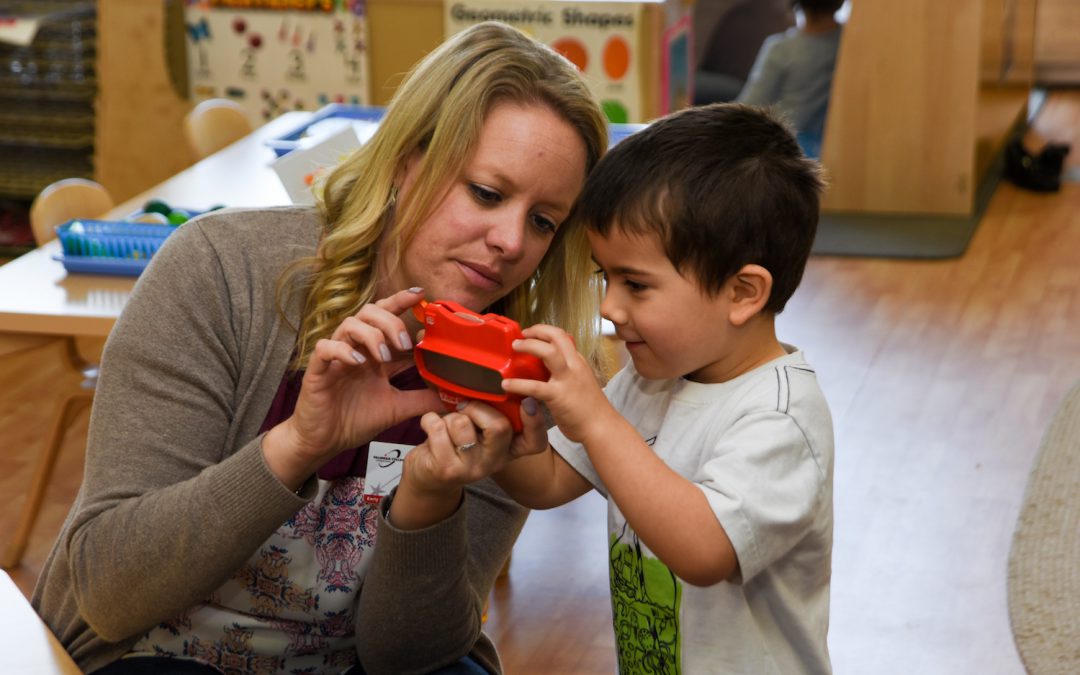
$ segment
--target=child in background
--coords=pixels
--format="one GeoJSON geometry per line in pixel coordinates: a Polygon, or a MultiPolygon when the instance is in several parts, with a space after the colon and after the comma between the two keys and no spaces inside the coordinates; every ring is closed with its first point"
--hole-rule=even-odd
{"type": "Polygon", "coordinates": [[[841,37],[841,25],[834,17],[844,4],[844,0],[794,0],[793,5],[802,12],[801,26],[768,37],[763,44],[745,85],[737,98],[738,102],[754,105],[774,105],[787,116],[796,129],[798,141],[808,156],[817,158],[820,154],[834,70],[841,37]]]}
{"type": "MultiPolygon", "coordinates": [[[[833,432],[828,405],[802,352],[777,340],[774,321],[801,280],[815,234],[822,183],[816,163],[806,158],[785,125],[760,109],[737,104],[719,104],[680,111],[650,125],[612,149],[588,178],[578,206],[606,286],[601,314],[614,325],[633,360],[602,389],[567,333],[545,324],[528,328],[514,349],[541,357],[552,373],[549,382],[505,379],[504,390],[544,401],[558,426],[545,438],[534,422],[515,443],[515,459],[495,478],[520,504],[551,509],[596,488],[609,499],[610,578],[620,673],[829,673],[827,643],[832,537],[833,432]]],[[[525,399],[522,415],[536,416],[536,402],[525,399]]]]}

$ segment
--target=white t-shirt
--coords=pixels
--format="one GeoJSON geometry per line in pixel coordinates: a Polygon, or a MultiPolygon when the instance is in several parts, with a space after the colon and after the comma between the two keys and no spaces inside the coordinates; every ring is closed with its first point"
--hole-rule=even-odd
{"type": "Polygon", "coordinates": [[[553,447],[608,500],[610,579],[620,673],[831,673],[827,644],[833,519],[832,493],[833,439],[831,415],[814,373],[800,352],[788,347],[790,353],[728,382],[706,385],[682,379],[652,381],[641,377],[630,363],[610,381],[604,392],[618,411],[631,422],[665,463],[702,490],[735,549],[739,563],[738,578],[703,588],[679,580],[639,539],[607,492],[581,444],[570,442],[556,427],[548,434],[553,447]]]}

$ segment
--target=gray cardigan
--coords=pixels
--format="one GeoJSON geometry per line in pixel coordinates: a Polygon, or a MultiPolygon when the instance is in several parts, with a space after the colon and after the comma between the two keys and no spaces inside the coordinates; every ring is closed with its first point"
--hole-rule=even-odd
{"type": "MultiPolygon", "coordinates": [[[[195,605],[230,577],[275,530],[314,497],[317,485],[310,479],[297,496],[277,480],[263,462],[259,429],[284,374],[294,346],[300,299],[296,293],[286,309],[287,325],[277,312],[276,283],[287,263],[314,252],[323,223],[310,208],[288,207],[276,209],[216,211],[189,222],[173,234],[148,266],[108,340],[90,422],[84,481],[35,589],[31,603],[83,669],[90,672],[123,655],[145,631],[195,605]]],[[[501,668],[494,647],[481,630],[481,607],[526,518],[526,511],[507,498],[491,480],[470,486],[462,506],[450,519],[422,531],[399,531],[380,517],[376,549],[360,593],[355,643],[363,667],[370,674],[425,672],[470,654],[495,673],[501,668]]]]}

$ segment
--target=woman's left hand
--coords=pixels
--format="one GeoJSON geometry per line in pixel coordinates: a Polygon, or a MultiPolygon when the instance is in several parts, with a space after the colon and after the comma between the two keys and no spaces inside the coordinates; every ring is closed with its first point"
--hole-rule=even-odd
{"type": "Polygon", "coordinates": [[[428,413],[421,418],[421,425],[428,436],[427,440],[413,449],[406,457],[401,481],[391,507],[390,520],[399,529],[416,529],[430,525],[449,517],[460,503],[465,485],[487,477],[501,469],[511,459],[510,448],[513,432],[509,420],[501,413],[489,406],[473,402],[458,411],[443,415],[428,413]]]}

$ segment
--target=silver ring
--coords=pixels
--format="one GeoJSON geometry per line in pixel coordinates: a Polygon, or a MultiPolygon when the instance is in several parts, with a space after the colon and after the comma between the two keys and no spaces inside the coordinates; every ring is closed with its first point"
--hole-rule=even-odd
{"type": "Polygon", "coordinates": [[[475,442],[470,442],[458,446],[457,449],[459,452],[463,452],[467,451],[478,444],[475,442]]]}

